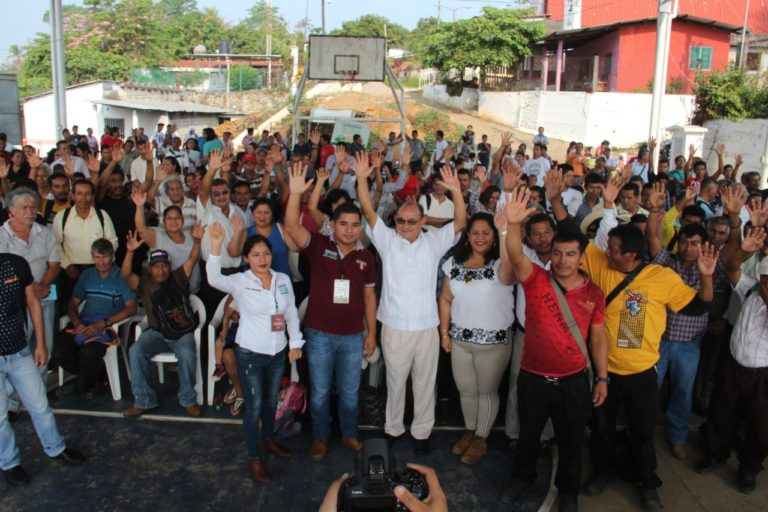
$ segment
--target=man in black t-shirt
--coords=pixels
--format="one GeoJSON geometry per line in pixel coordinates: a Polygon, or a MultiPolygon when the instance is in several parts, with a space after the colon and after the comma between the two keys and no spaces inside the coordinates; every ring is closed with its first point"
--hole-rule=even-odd
{"type": "MultiPolygon", "coordinates": [[[[0,383],[7,379],[12,383],[29,414],[45,452],[48,456],[70,464],[80,464],[85,460],[81,453],[67,447],[57,429],[54,416],[47,400],[46,392],[37,369],[45,364],[48,356],[44,336],[42,307],[32,285],[34,280],[28,263],[19,256],[7,253],[0,253],[0,318],[4,319],[0,327],[0,383]],[[32,319],[36,340],[36,348],[33,355],[28,347],[25,329],[27,308],[32,319]]],[[[0,467],[3,471],[6,482],[12,485],[26,484],[31,480],[20,464],[20,458],[13,431],[8,420],[7,403],[4,392],[0,397],[0,467]]]]}

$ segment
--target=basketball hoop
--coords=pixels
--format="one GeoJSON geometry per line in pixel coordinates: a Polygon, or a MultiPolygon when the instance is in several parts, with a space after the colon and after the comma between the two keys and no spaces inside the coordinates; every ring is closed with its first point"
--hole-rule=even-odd
{"type": "Polygon", "coordinates": [[[346,71],[341,71],[338,73],[342,75],[342,81],[349,83],[354,83],[356,78],[357,72],[354,70],[344,70],[346,71]]]}

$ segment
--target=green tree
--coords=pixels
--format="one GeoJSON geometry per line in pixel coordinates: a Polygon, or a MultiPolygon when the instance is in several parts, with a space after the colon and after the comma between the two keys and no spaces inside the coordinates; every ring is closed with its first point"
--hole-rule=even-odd
{"type": "Polygon", "coordinates": [[[735,69],[730,69],[724,72],[701,74],[697,77],[694,92],[696,99],[696,107],[694,117],[694,123],[701,124],[708,119],[731,119],[764,118],[768,117],[768,84],[761,84],[757,77],[746,74],[743,70],[735,69]]]}
{"type": "Polygon", "coordinates": [[[419,58],[421,56],[426,54],[426,49],[429,39],[433,36],[433,32],[441,22],[435,17],[428,17],[419,19],[415,28],[411,31],[406,40],[406,48],[419,58]]]}
{"type": "Polygon", "coordinates": [[[330,34],[335,35],[366,37],[384,37],[386,26],[387,43],[388,47],[402,47],[408,38],[409,32],[405,27],[389,20],[385,17],[377,15],[367,14],[355,20],[343,22],[341,28],[333,30],[330,34]]]}
{"type": "Polygon", "coordinates": [[[445,71],[455,69],[462,70],[468,67],[512,66],[523,58],[534,54],[534,45],[544,35],[544,24],[538,21],[530,21],[525,18],[534,12],[530,10],[499,9],[491,7],[483,7],[482,15],[449,23],[443,23],[433,26],[422,36],[426,43],[418,56],[424,64],[445,71]]]}

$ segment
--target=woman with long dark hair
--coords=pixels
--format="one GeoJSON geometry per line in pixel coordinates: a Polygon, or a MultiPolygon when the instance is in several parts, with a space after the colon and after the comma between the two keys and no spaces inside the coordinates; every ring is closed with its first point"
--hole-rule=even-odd
{"type": "Polygon", "coordinates": [[[291,363],[302,356],[303,340],[290,276],[271,270],[272,258],[272,246],[265,237],[258,235],[251,236],[244,243],[242,255],[247,267],[245,271],[226,276],[222,275],[220,258],[225,231],[220,223],[210,225],[211,251],[206,264],[207,277],[211,286],[231,295],[237,301],[240,314],[240,323],[235,337],[238,375],[245,395],[245,411],[243,419],[243,429],[248,460],[248,471],[251,478],[258,482],[269,482],[271,477],[262,459],[262,454],[267,451],[281,458],[290,456],[290,452],[274,440],[274,422],[281,379],[284,373],[286,357],[291,363]],[[286,331],[290,340],[286,340],[286,331]]]}
{"type": "Polygon", "coordinates": [[[450,352],[453,376],[460,393],[461,405],[466,430],[459,441],[453,445],[452,453],[462,456],[461,461],[468,464],[477,463],[486,451],[486,439],[495,420],[499,407],[498,386],[511,357],[510,331],[514,320],[514,305],[513,294],[514,274],[500,237],[506,235],[505,230],[500,234],[494,223],[494,217],[486,213],[479,213],[471,217],[459,241],[452,250],[452,255],[442,266],[444,274],[439,303],[441,345],[445,351],[450,352]]]}

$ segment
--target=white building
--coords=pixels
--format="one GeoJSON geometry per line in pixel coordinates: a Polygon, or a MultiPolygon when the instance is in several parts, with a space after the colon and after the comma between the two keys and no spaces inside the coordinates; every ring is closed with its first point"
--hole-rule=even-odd
{"type": "MultiPolygon", "coordinates": [[[[67,127],[78,126],[80,134],[86,134],[87,128],[92,128],[96,137],[100,138],[106,126],[119,128],[122,136],[129,136],[134,128],[143,127],[148,137],[155,130],[158,123],[170,124],[175,123],[178,128],[178,133],[185,134],[190,127],[196,127],[199,135],[203,127],[214,127],[219,125],[221,121],[234,117],[221,108],[188,102],[134,99],[129,97],[117,81],[95,81],[67,87],[66,98],[67,127]]],[[[44,151],[50,149],[61,136],[55,129],[53,93],[46,93],[27,98],[23,104],[23,115],[25,143],[30,144],[44,151]]]]}

